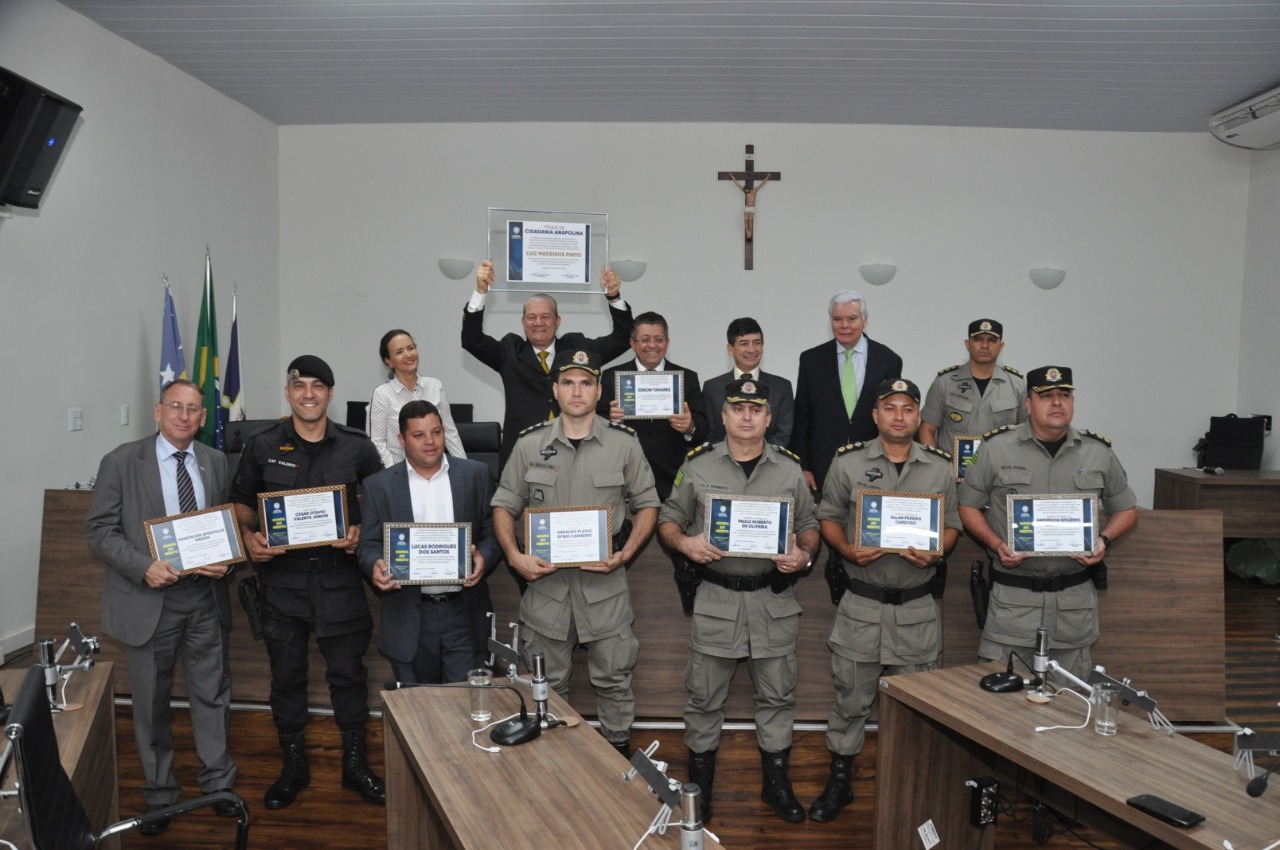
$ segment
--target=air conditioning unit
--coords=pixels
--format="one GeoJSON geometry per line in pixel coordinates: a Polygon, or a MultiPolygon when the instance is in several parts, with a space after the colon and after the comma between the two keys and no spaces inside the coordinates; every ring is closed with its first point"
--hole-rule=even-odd
{"type": "Polygon", "coordinates": [[[1223,142],[1239,147],[1257,150],[1280,149],[1280,87],[1212,115],[1209,126],[1212,134],[1223,142]]]}

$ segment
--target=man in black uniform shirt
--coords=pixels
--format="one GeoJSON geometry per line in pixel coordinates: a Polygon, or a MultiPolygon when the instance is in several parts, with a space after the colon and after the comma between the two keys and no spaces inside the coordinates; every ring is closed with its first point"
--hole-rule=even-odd
{"type": "Polygon", "coordinates": [[[311,780],[306,749],[308,636],[313,632],[325,660],[333,710],[343,741],[342,785],[372,803],[385,803],[385,783],[370,770],[366,759],[367,672],[362,660],[371,638],[372,622],[365,596],[363,577],[354,554],[360,539],[360,512],[355,490],[360,480],[383,469],[376,447],[362,432],[336,424],[326,417],[335,382],[331,368],[319,357],[304,354],[289,365],[285,395],[293,414],[247,438],[233,484],[232,497],[248,554],[257,566],[262,590],[263,632],[271,667],[270,704],[284,755],[283,772],[264,797],[266,809],[281,809],[291,804],[311,780]],[[330,546],[286,550],[271,547],[258,525],[258,493],[344,484],[348,526],[346,538],[330,546]]]}

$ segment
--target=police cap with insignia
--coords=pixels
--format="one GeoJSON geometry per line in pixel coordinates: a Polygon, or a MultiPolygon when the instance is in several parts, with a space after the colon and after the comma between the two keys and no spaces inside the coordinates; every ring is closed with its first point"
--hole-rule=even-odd
{"type": "Polygon", "coordinates": [[[917,385],[908,380],[900,379],[887,379],[881,382],[877,388],[876,393],[877,402],[895,394],[905,394],[918,404],[921,399],[921,394],[917,385]]]}
{"type": "Polygon", "coordinates": [[[291,381],[301,378],[313,378],[331,388],[335,385],[333,372],[329,365],[320,357],[313,355],[303,355],[294,359],[289,365],[287,372],[287,380],[291,381]]]}
{"type": "Polygon", "coordinates": [[[1029,393],[1034,392],[1038,394],[1057,389],[1073,391],[1075,388],[1072,382],[1072,371],[1070,367],[1045,366],[1030,370],[1027,374],[1027,388],[1029,393]]]}
{"type": "Polygon", "coordinates": [[[726,387],[725,403],[751,403],[761,405],[768,405],[769,391],[766,385],[753,379],[744,379],[730,382],[726,387]]]}
{"type": "Polygon", "coordinates": [[[558,351],[553,362],[552,373],[559,374],[571,369],[580,369],[588,372],[595,376],[599,376],[602,369],[602,361],[600,355],[594,351],[570,349],[558,351]]]}
{"type": "Polygon", "coordinates": [[[1002,340],[1003,336],[1003,324],[993,319],[982,318],[969,323],[968,332],[969,339],[977,336],[985,334],[993,336],[998,340],[1002,340]]]}

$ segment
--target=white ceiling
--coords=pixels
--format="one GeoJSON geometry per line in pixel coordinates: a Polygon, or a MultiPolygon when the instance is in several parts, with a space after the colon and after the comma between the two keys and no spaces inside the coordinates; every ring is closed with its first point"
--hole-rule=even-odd
{"type": "Polygon", "coordinates": [[[581,121],[909,124],[1097,130],[1203,131],[1211,114],[1280,84],[1280,0],[1022,0],[879,0],[399,0],[62,0],[70,7],[279,124],[581,121]]]}

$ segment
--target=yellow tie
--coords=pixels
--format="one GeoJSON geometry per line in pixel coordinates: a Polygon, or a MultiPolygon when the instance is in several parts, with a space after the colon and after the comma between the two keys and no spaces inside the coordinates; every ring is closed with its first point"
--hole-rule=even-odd
{"type": "MultiPolygon", "coordinates": [[[[544,350],[537,352],[540,363],[544,373],[549,374],[550,370],[548,359],[548,352],[544,350]]],[[[553,409],[548,414],[547,420],[550,421],[555,419],[555,413],[553,409]]]]}

